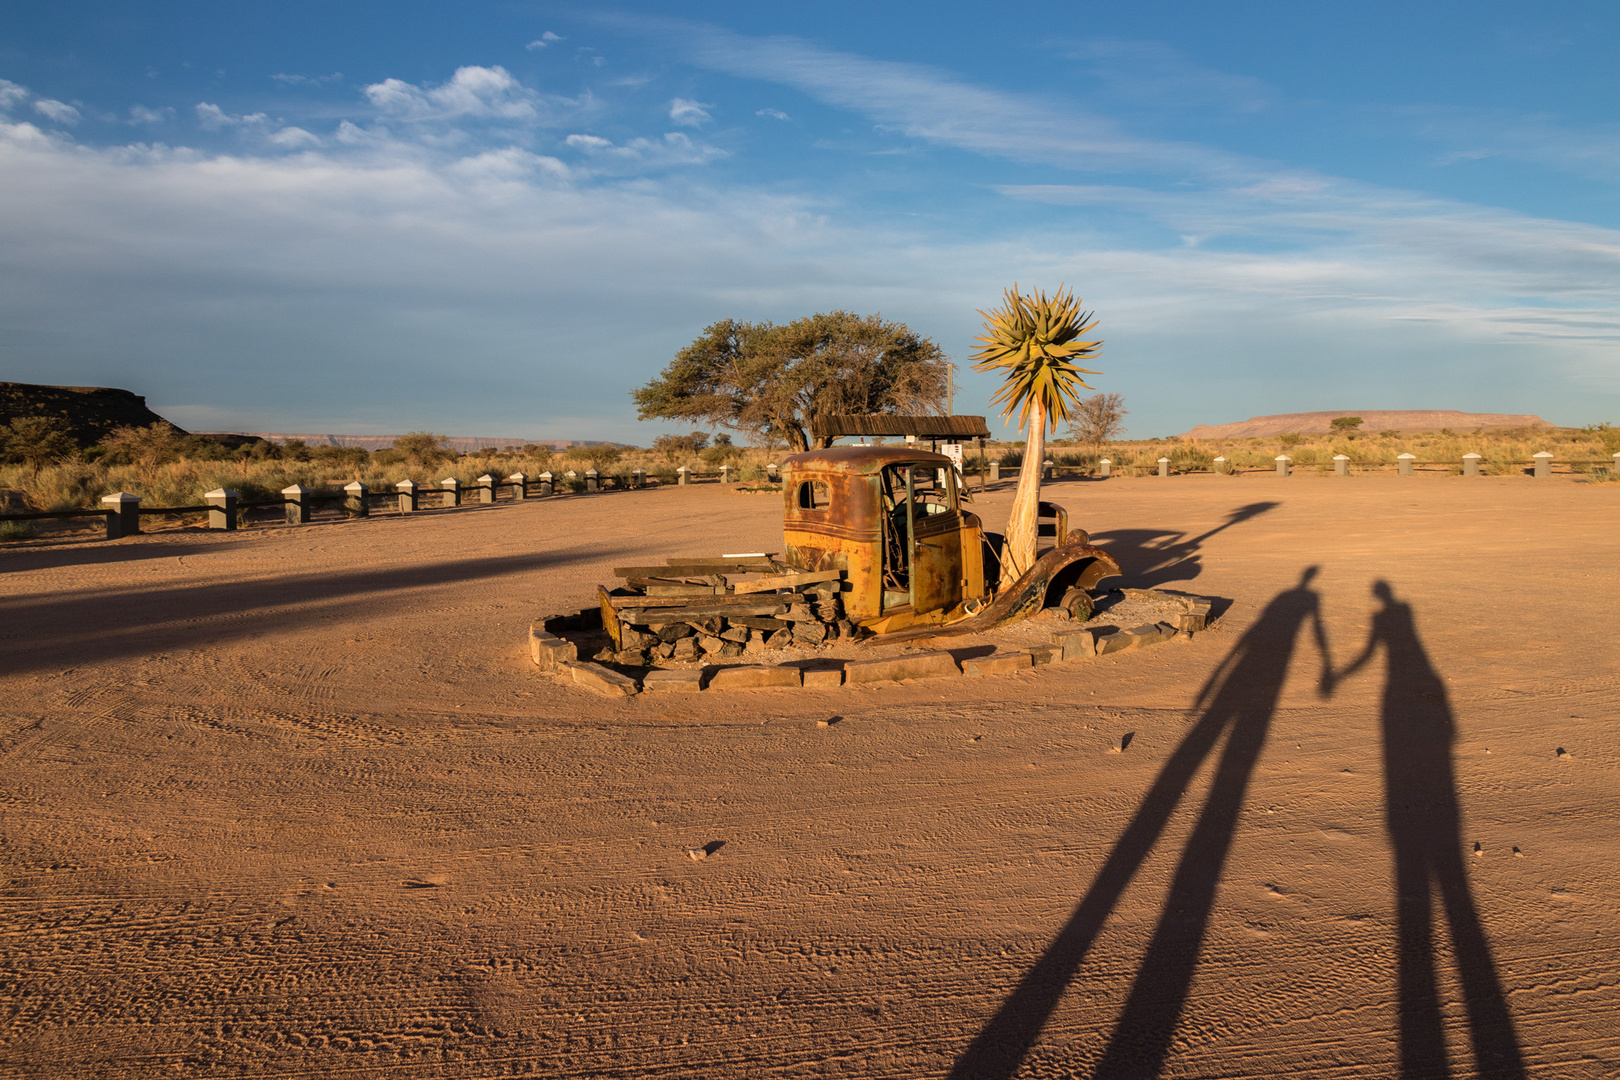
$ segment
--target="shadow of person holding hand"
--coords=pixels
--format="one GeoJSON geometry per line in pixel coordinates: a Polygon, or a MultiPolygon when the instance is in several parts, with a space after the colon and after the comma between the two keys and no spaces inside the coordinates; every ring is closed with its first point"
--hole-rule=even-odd
{"type": "Polygon", "coordinates": [[[1019,1069],[1125,891],[1156,846],[1193,779],[1205,762],[1219,750],[1210,790],[1179,861],[1156,931],[1095,1076],[1132,1080],[1159,1075],[1172,1047],[1177,1024],[1185,1007],[1251,777],[1264,747],[1302,630],[1308,626],[1325,674],[1330,664],[1318,593],[1311,586],[1318,569],[1310,566],[1296,585],[1275,596],[1206,682],[1193,706],[1202,713],[1169,757],[1066,924],[955,1063],[950,1080],[1009,1080],[1019,1069]]]}
{"type": "Polygon", "coordinates": [[[1513,1022],[1471,892],[1463,859],[1460,814],[1452,759],[1455,725],[1443,682],[1432,665],[1416,629],[1412,606],[1396,599],[1388,582],[1379,580],[1372,589],[1384,606],[1374,617],[1366,647],[1345,669],[1324,679],[1324,693],[1365,666],[1382,647],[1387,665],[1381,712],[1386,794],[1386,819],[1394,854],[1397,899],[1399,1048],[1402,1080],[1428,1080],[1450,1076],[1435,962],[1433,914],[1435,893],[1439,894],[1455,949],[1479,1076],[1509,1080],[1526,1076],[1513,1022]]]}

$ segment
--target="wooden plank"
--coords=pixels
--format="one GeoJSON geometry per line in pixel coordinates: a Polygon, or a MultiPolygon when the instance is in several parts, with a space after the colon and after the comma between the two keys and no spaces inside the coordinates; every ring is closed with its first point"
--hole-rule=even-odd
{"type": "Polygon", "coordinates": [[[725,590],[724,586],[688,584],[660,584],[649,584],[645,590],[645,595],[652,597],[710,597],[724,594],[725,590]]]}
{"type": "Polygon", "coordinates": [[[828,570],[813,572],[796,572],[737,583],[734,588],[736,594],[756,593],[840,580],[843,576],[843,570],[828,570]]]}
{"type": "Polygon", "coordinates": [[[790,628],[794,624],[778,618],[750,616],[739,616],[733,615],[728,617],[728,621],[731,625],[766,631],[773,631],[790,628]]]}
{"type": "Polygon", "coordinates": [[[695,604],[706,606],[733,606],[775,602],[775,597],[768,595],[737,595],[729,593],[695,597],[650,596],[636,594],[611,596],[615,609],[681,607],[695,604]]]}
{"type": "Polygon", "coordinates": [[[721,559],[679,558],[658,566],[637,566],[617,567],[612,570],[614,576],[627,578],[680,577],[691,577],[727,573],[763,573],[783,570],[782,565],[769,559],[725,560],[721,559]]]}

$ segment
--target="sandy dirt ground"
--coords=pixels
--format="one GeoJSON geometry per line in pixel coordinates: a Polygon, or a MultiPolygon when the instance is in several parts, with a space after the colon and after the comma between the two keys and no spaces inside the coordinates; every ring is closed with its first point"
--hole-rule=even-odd
{"type": "MultiPolygon", "coordinates": [[[[586,603],[612,566],[681,554],[780,549],[779,501],[699,486],[230,534],[190,532],[0,551],[0,1074],[31,1077],[1200,1077],[1613,1077],[1620,1074],[1620,744],[1620,487],[1552,478],[1368,477],[1186,477],[1055,483],[1047,489],[1127,567],[1127,584],[1182,589],[1231,601],[1220,628],[1184,642],[1005,676],[814,692],[758,691],[603,700],[535,673],[523,651],[530,619],[586,603]]],[[[978,502],[992,528],[1004,521],[1010,487],[978,502]]]]}

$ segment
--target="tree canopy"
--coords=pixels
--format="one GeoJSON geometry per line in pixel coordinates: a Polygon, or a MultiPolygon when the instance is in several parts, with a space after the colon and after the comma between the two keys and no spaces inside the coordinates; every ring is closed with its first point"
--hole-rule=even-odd
{"type": "Polygon", "coordinates": [[[832,415],[893,412],[938,413],[943,406],[947,383],[947,360],[938,345],[900,323],[886,321],[879,315],[859,316],[843,310],[809,316],[781,326],[728,319],[712,324],[654,379],[633,393],[640,419],[671,419],[699,422],[783,441],[796,451],[828,446],[832,440],[822,435],[822,418],[832,415]]]}

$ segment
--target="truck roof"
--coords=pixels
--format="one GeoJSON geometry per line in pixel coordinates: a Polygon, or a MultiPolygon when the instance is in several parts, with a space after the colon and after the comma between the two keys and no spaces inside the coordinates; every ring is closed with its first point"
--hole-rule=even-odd
{"type": "Polygon", "coordinates": [[[860,474],[877,473],[890,464],[909,463],[923,463],[951,467],[955,463],[946,456],[909,446],[842,446],[805,452],[787,457],[783,463],[793,470],[819,470],[860,474]]]}

